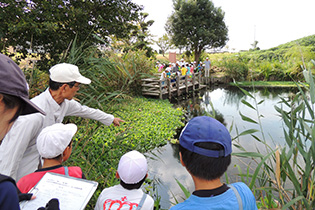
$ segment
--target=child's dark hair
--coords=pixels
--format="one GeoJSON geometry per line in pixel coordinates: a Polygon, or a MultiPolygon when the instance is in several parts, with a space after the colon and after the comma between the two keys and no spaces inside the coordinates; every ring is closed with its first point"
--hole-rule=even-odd
{"type": "MultiPolygon", "coordinates": [[[[215,158],[209,157],[192,152],[179,145],[179,152],[181,153],[182,159],[183,162],[187,170],[193,175],[199,178],[206,180],[213,180],[221,177],[227,169],[229,165],[231,162],[231,155],[224,157],[215,158]]],[[[222,145],[216,143],[204,142],[200,142],[195,144],[196,145],[202,148],[214,150],[222,150],[224,149],[222,145]]]]}
{"type": "Polygon", "coordinates": [[[133,184],[127,184],[120,179],[120,183],[123,187],[124,188],[129,190],[138,189],[139,189],[144,182],[146,178],[146,175],[142,180],[137,183],[133,184]]]}
{"type": "Polygon", "coordinates": [[[62,83],[53,81],[54,80],[49,79],[49,87],[51,90],[55,90],[54,91],[59,89],[63,84],[68,84],[71,89],[75,84],[76,82],[74,81],[66,83],[62,83]]]}

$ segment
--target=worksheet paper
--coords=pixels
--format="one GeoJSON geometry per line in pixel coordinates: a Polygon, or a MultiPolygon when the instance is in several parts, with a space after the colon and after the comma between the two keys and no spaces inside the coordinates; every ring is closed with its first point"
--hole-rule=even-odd
{"type": "Polygon", "coordinates": [[[73,210],[83,210],[92,196],[96,189],[98,184],[97,182],[72,177],[48,172],[42,178],[37,184],[29,193],[33,193],[36,197],[36,199],[29,201],[19,203],[22,210],[35,210],[41,207],[45,207],[49,200],[56,197],[59,201],[59,205],[60,209],[73,210]]]}

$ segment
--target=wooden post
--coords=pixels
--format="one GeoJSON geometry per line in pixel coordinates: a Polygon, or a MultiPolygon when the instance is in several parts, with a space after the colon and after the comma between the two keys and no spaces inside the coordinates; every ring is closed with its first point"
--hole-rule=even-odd
{"type": "Polygon", "coordinates": [[[188,74],[187,76],[186,74],[185,79],[186,92],[188,95],[188,74]]]}
{"type": "Polygon", "coordinates": [[[162,81],[164,80],[159,80],[159,97],[161,100],[163,96],[162,93],[162,81]]]}
{"type": "Polygon", "coordinates": [[[168,90],[169,99],[170,101],[172,96],[171,89],[171,82],[170,78],[167,78],[167,82],[168,90]]]}
{"type": "Polygon", "coordinates": [[[199,74],[199,78],[198,76],[199,80],[199,89],[201,89],[201,75],[202,75],[200,71],[199,74]]]}
{"type": "Polygon", "coordinates": [[[180,87],[180,83],[179,79],[180,81],[180,76],[177,75],[176,80],[177,94],[177,96],[180,96],[180,92],[179,85],[180,87]]]}
{"type": "Polygon", "coordinates": [[[192,77],[192,86],[194,92],[195,90],[195,74],[193,74],[192,77]]]}

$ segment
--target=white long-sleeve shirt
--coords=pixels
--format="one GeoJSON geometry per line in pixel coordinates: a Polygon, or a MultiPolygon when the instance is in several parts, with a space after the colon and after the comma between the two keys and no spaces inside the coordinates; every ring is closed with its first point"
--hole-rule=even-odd
{"type": "Polygon", "coordinates": [[[39,114],[35,114],[20,116],[14,123],[12,127],[3,140],[0,146],[0,173],[10,176],[17,181],[24,176],[35,171],[38,167],[40,159],[36,146],[36,138],[42,129],[55,123],[61,123],[65,116],[75,116],[97,120],[106,125],[110,125],[114,121],[114,116],[97,109],[90,108],[81,104],[74,100],[66,100],[59,105],[52,97],[48,89],[31,100],[33,102],[39,107],[46,112],[46,116],[39,114]]]}

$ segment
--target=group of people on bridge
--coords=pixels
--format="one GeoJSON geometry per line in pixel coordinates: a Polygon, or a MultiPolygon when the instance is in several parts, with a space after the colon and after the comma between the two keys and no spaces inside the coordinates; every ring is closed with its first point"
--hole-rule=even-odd
{"type": "Polygon", "coordinates": [[[182,58],[181,60],[176,62],[177,63],[171,63],[167,66],[164,64],[160,64],[158,61],[157,64],[158,72],[161,72],[160,80],[166,80],[166,78],[171,78],[172,80],[171,79],[172,82],[176,81],[176,77],[181,76],[186,76],[190,78],[194,76],[195,73],[203,73],[205,77],[209,77],[210,75],[211,62],[208,57],[207,57],[205,61],[204,62],[200,61],[197,65],[196,61],[190,63],[186,62],[182,58]]]}

